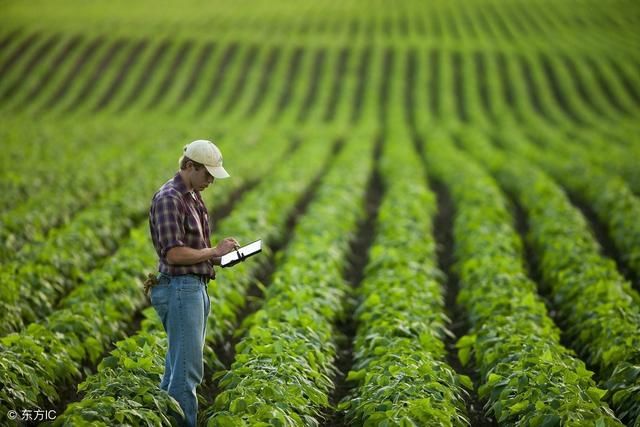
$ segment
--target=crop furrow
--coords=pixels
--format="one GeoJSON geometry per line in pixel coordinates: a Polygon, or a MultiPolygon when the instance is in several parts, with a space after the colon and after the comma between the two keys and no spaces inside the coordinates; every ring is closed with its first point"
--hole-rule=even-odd
{"type": "Polygon", "coordinates": [[[357,84],[353,99],[353,102],[351,118],[351,123],[356,123],[360,119],[365,88],[367,83],[371,61],[372,51],[372,47],[367,46],[360,52],[360,61],[356,72],[357,74],[357,84]]]}
{"type": "Polygon", "coordinates": [[[341,93],[341,88],[343,87],[344,75],[347,71],[347,67],[349,63],[349,59],[353,56],[349,48],[343,47],[340,51],[339,58],[336,64],[336,67],[333,73],[333,82],[331,90],[331,94],[326,106],[324,117],[324,121],[327,122],[332,121],[335,116],[339,97],[341,93]]]}
{"type": "Polygon", "coordinates": [[[182,44],[168,69],[167,70],[162,81],[156,90],[154,97],[151,100],[146,106],[147,110],[154,108],[162,100],[174,81],[176,75],[183,66],[185,58],[193,48],[194,42],[191,40],[185,40],[182,44]]]}
{"type": "Polygon", "coordinates": [[[453,75],[453,95],[455,99],[456,110],[458,118],[463,122],[469,122],[469,114],[467,108],[468,100],[464,97],[463,78],[463,63],[462,53],[453,51],[449,59],[452,61],[453,75]]]}
{"type": "Polygon", "coordinates": [[[432,116],[437,120],[440,116],[441,105],[439,88],[440,86],[440,67],[441,51],[433,48],[429,52],[428,60],[429,70],[429,78],[427,88],[427,99],[429,99],[429,106],[432,116]]]}
{"type": "Polygon", "coordinates": [[[115,77],[102,97],[93,109],[93,113],[103,109],[111,102],[124,81],[129,74],[130,69],[137,63],[141,54],[146,48],[148,43],[147,40],[141,40],[132,47],[124,62],[122,64],[115,77]]]}
{"type": "Polygon", "coordinates": [[[378,99],[378,118],[379,122],[382,126],[382,132],[385,133],[389,125],[390,118],[389,113],[390,109],[389,96],[390,88],[392,81],[392,77],[394,69],[395,50],[388,48],[384,50],[384,55],[382,59],[382,69],[381,78],[379,82],[378,99]]]}
{"type": "Polygon", "coordinates": [[[245,83],[248,75],[253,67],[257,58],[259,50],[259,46],[252,45],[247,51],[241,70],[238,77],[233,86],[221,111],[221,114],[226,115],[234,106],[242,94],[245,87],[245,83]]]}
{"type": "Polygon", "coordinates": [[[308,116],[311,108],[318,95],[317,95],[319,83],[323,74],[327,53],[325,48],[319,48],[316,53],[312,69],[309,78],[310,82],[308,87],[307,92],[298,114],[297,119],[298,122],[303,122],[308,116]]]}
{"type": "Polygon", "coordinates": [[[416,76],[419,72],[416,58],[417,54],[416,49],[412,49],[407,52],[405,69],[404,100],[403,99],[404,104],[405,118],[407,126],[411,129],[415,129],[416,125],[416,109],[422,110],[416,104],[415,96],[416,76]]]}
{"type": "MultiPolygon", "coordinates": [[[[478,383],[480,379],[477,372],[469,365],[463,365],[458,358],[456,346],[457,337],[462,337],[468,334],[470,326],[463,308],[457,301],[460,289],[458,274],[454,268],[455,259],[454,255],[453,222],[455,215],[455,207],[446,186],[439,181],[429,180],[430,191],[436,196],[437,204],[437,213],[433,219],[433,232],[436,243],[437,268],[444,273],[443,283],[445,314],[449,319],[448,327],[452,334],[444,337],[443,341],[446,352],[446,361],[457,373],[469,376],[473,383],[478,383]]],[[[483,404],[474,390],[466,398],[466,404],[467,414],[472,425],[491,426],[496,424],[494,418],[487,416],[483,413],[483,404]]],[[[418,150],[422,143],[416,135],[416,143],[418,150]]]]}
{"type": "MultiPolygon", "coordinates": [[[[357,293],[365,274],[365,268],[369,262],[369,256],[376,232],[376,224],[378,216],[378,211],[384,192],[384,188],[379,164],[383,143],[382,135],[375,142],[373,165],[373,171],[367,185],[365,196],[365,205],[366,215],[359,224],[348,251],[348,262],[344,275],[353,293],[357,293]]],[[[348,374],[354,365],[354,343],[356,328],[356,321],[355,304],[351,303],[348,307],[346,316],[338,322],[336,326],[337,344],[335,365],[337,369],[333,389],[328,400],[333,407],[337,407],[342,400],[346,398],[349,390],[347,380],[348,374]]],[[[322,425],[328,427],[342,425],[347,425],[343,412],[334,410],[326,415],[322,425]]]]}
{"type": "Polygon", "coordinates": [[[600,105],[595,102],[582,77],[580,72],[577,70],[580,68],[578,64],[567,55],[562,55],[560,58],[569,72],[574,85],[584,105],[588,106],[596,114],[601,117],[606,116],[606,112],[603,111],[600,105]]]}
{"type": "Polygon", "coordinates": [[[272,47],[266,64],[263,69],[258,88],[251,104],[246,112],[246,116],[253,115],[259,108],[262,104],[262,101],[267,90],[275,66],[279,61],[281,54],[281,49],[277,47],[272,47]]]}
{"type": "Polygon", "coordinates": [[[565,93],[559,82],[554,70],[547,56],[542,54],[537,57],[539,62],[541,63],[548,82],[549,82],[555,99],[567,117],[574,121],[578,126],[584,126],[585,122],[580,118],[569,104],[569,102],[566,98],[565,93]]]}
{"type": "Polygon", "coordinates": [[[213,101],[217,100],[218,96],[217,96],[221,86],[225,78],[228,67],[232,65],[237,56],[237,54],[240,49],[237,43],[231,43],[226,48],[219,64],[216,65],[216,71],[212,78],[209,88],[206,91],[206,96],[202,98],[198,112],[201,113],[205,111],[209,107],[210,107],[213,101]]]}
{"type": "Polygon", "coordinates": [[[525,57],[519,54],[515,59],[520,71],[520,76],[526,87],[526,95],[528,98],[528,102],[533,106],[536,113],[543,118],[552,123],[554,123],[554,119],[550,117],[543,105],[540,96],[539,88],[537,86],[534,80],[532,71],[530,65],[525,57]]]}
{"type": "Polygon", "coordinates": [[[303,78],[298,75],[298,70],[302,61],[305,51],[303,47],[296,47],[294,51],[290,62],[285,80],[284,86],[274,110],[273,117],[277,117],[286,107],[290,100],[292,90],[294,83],[298,78],[303,78]]]}
{"type": "Polygon", "coordinates": [[[503,97],[507,105],[510,109],[514,109],[516,105],[515,96],[515,92],[509,71],[507,63],[507,58],[503,52],[498,52],[495,57],[495,60],[497,64],[497,69],[502,90],[501,91],[503,97]]]}
{"type": "Polygon", "coordinates": [[[190,76],[184,88],[176,105],[176,108],[189,99],[195,89],[196,83],[202,74],[202,71],[210,59],[217,46],[216,42],[207,42],[200,51],[197,62],[193,68],[192,68],[190,76]]]}
{"type": "Polygon", "coordinates": [[[481,102],[480,106],[484,109],[485,113],[493,121],[495,121],[496,113],[495,109],[492,105],[489,93],[490,89],[490,84],[488,80],[487,73],[486,59],[485,54],[479,51],[475,51],[473,54],[474,68],[476,76],[477,88],[478,89],[481,102]]]}

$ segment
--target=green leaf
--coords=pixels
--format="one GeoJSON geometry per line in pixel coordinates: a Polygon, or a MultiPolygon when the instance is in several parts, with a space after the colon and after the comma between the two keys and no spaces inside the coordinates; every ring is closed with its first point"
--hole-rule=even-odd
{"type": "Polygon", "coordinates": [[[463,366],[467,365],[470,359],[471,351],[472,347],[463,347],[458,350],[458,356],[460,361],[463,366]]]}
{"type": "Polygon", "coordinates": [[[529,402],[525,401],[521,401],[513,405],[509,408],[510,414],[517,414],[521,412],[526,408],[529,406],[529,402]]]}
{"type": "Polygon", "coordinates": [[[237,421],[234,417],[227,415],[218,415],[210,421],[213,426],[226,427],[235,427],[239,426],[237,421]]]}
{"type": "Polygon", "coordinates": [[[596,387],[589,387],[586,391],[589,396],[594,400],[592,401],[599,402],[603,398],[607,391],[596,387]]]}
{"type": "Polygon", "coordinates": [[[470,377],[465,375],[458,375],[459,380],[462,385],[466,388],[470,390],[473,390],[474,386],[472,381],[470,377]]]}
{"type": "Polygon", "coordinates": [[[365,375],[366,375],[365,370],[359,370],[357,371],[349,371],[349,372],[346,378],[346,381],[359,381],[363,379],[364,379],[365,375]]]}
{"type": "Polygon", "coordinates": [[[247,405],[245,400],[241,398],[232,401],[230,407],[230,411],[235,414],[245,411],[246,411],[247,405]]]}

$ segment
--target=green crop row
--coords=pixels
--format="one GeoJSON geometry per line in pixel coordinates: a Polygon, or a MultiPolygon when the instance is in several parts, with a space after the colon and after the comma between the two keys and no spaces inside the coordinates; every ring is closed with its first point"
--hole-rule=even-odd
{"type": "Polygon", "coordinates": [[[387,187],[379,209],[376,227],[376,236],[370,251],[364,279],[358,291],[361,301],[354,314],[358,327],[354,344],[354,365],[347,378],[354,383],[354,387],[338,407],[346,412],[349,425],[417,425],[452,426],[469,425],[465,412],[465,392],[462,386],[472,388],[470,378],[458,375],[445,361],[446,353],[443,342],[448,320],[444,314],[444,301],[440,284],[442,273],[436,267],[435,242],[432,236],[431,222],[436,210],[435,196],[427,190],[426,179],[408,137],[398,132],[391,134],[384,146],[379,170],[387,187]]]}
{"type": "Polygon", "coordinates": [[[0,408],[3,412],[32,407],[45,407],[58,401],[58,388],[80,377],[84,361],[94,365],[112,340],[121,336],[133,313],[143,305],[143,296],[137,279],[148,265],[153,263],[155,255],[147,235],[147,229],[132,231],[129,241],[113,257],[111,265],[96,271],[86,277],[86,284],[78,288],[61,303],[60,308],[41,322],[32,324],[20,333],[13,333],[0,339],[0,365],[2,369],[2,382],[5,386],[0,393],[0,408]]]}
{"type": "Polygon", "coordinates": [[[622,177],[636,195],[640,195],[640,169],[638,168],[636,159],[640,158],[640,145],[638,142],[637,131],[627,131],[619,132],[615,135],[597,133],[585,132],[585,130],[578,130],[566,136],[570,140],[576,140],[580,145],[588,159],[592,164],[606,171],[609,175],[622,177]]]}
{"type": "Polygon", "coordinates": [[[455,209],[453,232],[456,263],[455,268],[460,280],[459,302],[466,308],[471,326],[471,332],[457,342],[460,360],[465,365],[473,355],[483,384],[478,388],[479,397],[487,400],[486,407],[495,417],[499,424],[540,426],[558,424],[579,426],[587,424],[620,425],[608,407],[601,399],[605,392],[597,388],[584,364],[560,344],[560,333],[547,313],[544,303],[537,295],[535,284],[527,277],[522,258],[522,244],[512,224],[513,220],[497,184],[473,161],[454,148],[448,137],[435,134],[426,140],[425,152],[429,170],[436,179],[447,186],[455,209]]]}
{"type": "Polygon", "coordinates": [[[621,178],[610,175],[593,164],[583,150],[575,149],[555,133],[548,131],[534,137],[544,145],[539,149],[526,142],[526,138],[510,138],[509,148],[520,153],[528,159],[538,164],[580,201],[592,209],[598,219],[606,228],[623,262],[631,271],[634,277],[640,278],[640,221],[640,201],[621,178]]]}
{"type": "Polygon", "coordinates": [[[54,126],[45,120],[40,120],[38,126],[33,126],[33,118],[22,115],[11,115],[4,113],[0,113],[0,119],[5,124],[0,131],[0,137],[3,142],[3,154],[0,158],[0,189],[3,195],[0,204],[3,214],[23,204],[31,197],[44,191],[49,186],[53,184],[53,178],[66,167],[71,175],[73,172],[71,159],[63,159],[60,153],[71,152],[77,154],[83,151],[87,151],[87,140],[81,137],[79,130],[91,136],[89,140],[96,143],[96,150],[92,153],[88,153],[84,156],[74,157],[73,162],[83,163],[89,160],[99,162],[101,158],[105,157],[104,150],[109,151],[115,149],[105,144],[101,144],[100,135],[91,132],[87,129],[65,120],[57,120],[54,126]],[[55,132],[61,132],[65,134],[64,138],[55,137],[55,132]],[[55,139],[56,144],[46,143],[55,139]],[[27,166],[30,173],[24,173],[27,166]],[[30,149],[24,149],[27,143],[30,149]]]}
{"type": "Polygon", "coordinates": [[[592,236],[584,218],[570,203],[563,191],[544,173],[519,159],[502,155],[480,139],[476,138],[468,143],[469,148],[492,169],[502,186],[514,196],[526,212],[529,227],[528,239],[536,254],[539,270],[544,283],[550,290],[550,303],[557,314],[567,340],[589,366],[597,368],[601,385],[609,390],[606,397],[622,421],[634,425],[640,414],[640,372],[637,368],[640,364],[640,313],[638,309],[640,297],[618,273],[614,262],[601,256],[598,245],[592,236]]]}
{"type": "Polygon", "coordinates": [[[244,425],[263,426],[318,425],[322,412],[329,407],[328,395],[333,385],[332,378],[336,369],[334,362],[336,350],[333,340],[335,323],[344,315],[345,299],[349,294],[348,285],[343,277],[349,255],[348,250],[358,221],[363,219],[365,185],[371,171],[372,161],[370,135],[354,135],[336,159],[309,207],[309,212],[299,221],[294,230],[295,236],[285,252],[266,294],[264,306],[242,324],[247,333],[236,346],[236,358],[229,371],[220,373],[219,388],[223,391],[216,397],[207,425],[234,426],[244,425]]]}
{"type": "MultiPolygon", "coordinates": [[[[115,419],[134,424],[144,424],[148,413],[167,414],[167,396],[165,392],[162,399],[150,399],[147,395],[149,391],[157,391],[164,364],[162,358],[166,351],[166,341],[157,315],[153,313],[150,319],[136,335],[117,344],[118,349],[99,365],[97,374],[90,376],[79,387],[79,391],[85,393],[82,401],[70,404],[65,413],[57,420],[61,425],[96,424],[108,425],[115,419]]],[[[261,237],[268,246],[282,238],[287,218],[283,206],[291,209],[296,199],[300,198],[314,176],[318,172],[329,149],[329,144],[323,145],[318,140],[319,144],[305,144],[288,161],[270,172],[271,181],[264,181],[241,199],[231,215],[223,220],[215,230],[216,235],[232,234],[242,241],[261,237]],[[308,168],[297,168],[293,166],[305,161],[308,168]]],[[[265,261],[259,259],[239,264],[228,270],[219,271],[216,280],[209,287],[212,308],[207,327],[206,363],[213,368],[217,362],[210,346],[219,343],[230,334],[237,322],[237,317],[245,303],[245,295],[255,275],[264,267],[265,261]]],[[[158,422],[168,426],[168,420],[158,422]]]]}
{"type": "MultiPolygon", "coordinates": [[[[16,179],[7,190],[5,201],[11,206],[0,215],[0,260],[7,262],[16,258],[21,263],[30,262],[47,240],[49,230],[61,227],[72,222],[76,214],[92,204],[100,203],[102,197],[108,198],[128,181],[137,181],[140,173],[148,173],[139,167],[140,163],[154,160],[151,152],[167,149],[149,143],[141,144],[130,144],[141,138],[141,134],[131,132],[121,141],[114,143],[107,141],[104,135],[112,135],[117,129],[97,125],[96,134],[81,136],[85,146],[71,145],[68,149],[62,143],[58,152],[44,158],[32,157],[19,161],[17,166],[35,165],[32,173],[38,176],[35,185],[40,191],[25,191],[25,187],[30,187],[33,174],[12,172],[21,179],[16,179]],[[127,143],[132,145],[126,156],[121,153],[127,143]],[[50,169],[40,176],[40,168],[50,169]]],[[[23,142],[29,136],[28,123],[14,128],[14,141],[23,142]]],[[[71,126],[66,131],[76,136],[81,128],[84,134],[91,132],[87,123],[83,123],[81,127],[71,126]]],[[[36,143],[42,145],[58,145],[59,137],[47,136],[46,140],[38,139],[36,143]]],[[[69,138],[65,131],[64,138],[69,138]]]]}

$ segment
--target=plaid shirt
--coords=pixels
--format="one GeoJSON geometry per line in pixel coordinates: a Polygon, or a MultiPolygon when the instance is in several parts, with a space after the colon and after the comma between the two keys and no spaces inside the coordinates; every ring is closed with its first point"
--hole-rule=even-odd
{"type": "Polygon", "coordinates": [[[189,192],[181,176],[178,172],[173,178],[165,183],[154,196],[152,202],[149,214],[150,231],[153,243],[159,258],[159,271],[171,275],[195,274],[207,276],[214,280],[215,274],[212,260],[192,265],[172,265],[167,262],[166,255],[171,248],[182,246],[198,249],[210,247],[210,233],[207,209],[198,191],[189,192]]]}

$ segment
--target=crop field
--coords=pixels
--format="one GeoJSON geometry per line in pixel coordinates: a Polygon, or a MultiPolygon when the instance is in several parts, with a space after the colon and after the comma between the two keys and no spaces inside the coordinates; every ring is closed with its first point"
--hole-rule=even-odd
{"type": "Polygon", "coordinates": [[[0,426],[175,426],[169,412],[179,404],[159,388],[167,345],[165,332],[141,285],[147,274],[157,271],[157,258],[149,235],[148,214],[152,194],[175,173],[183,145],[195,139],[212,139],[221,149],[231,178],[202,193],[211,217],[213,243],[232,235],[244,244],[260,237],[267,246],[260,255],[228,269],[220,269],[208,288],[211,304],[206,335],[204,380],[198,388],[201,426],[640,426],[640,2],[628,0],[490,0],[162,1],[0,0],[0,426]]]}

